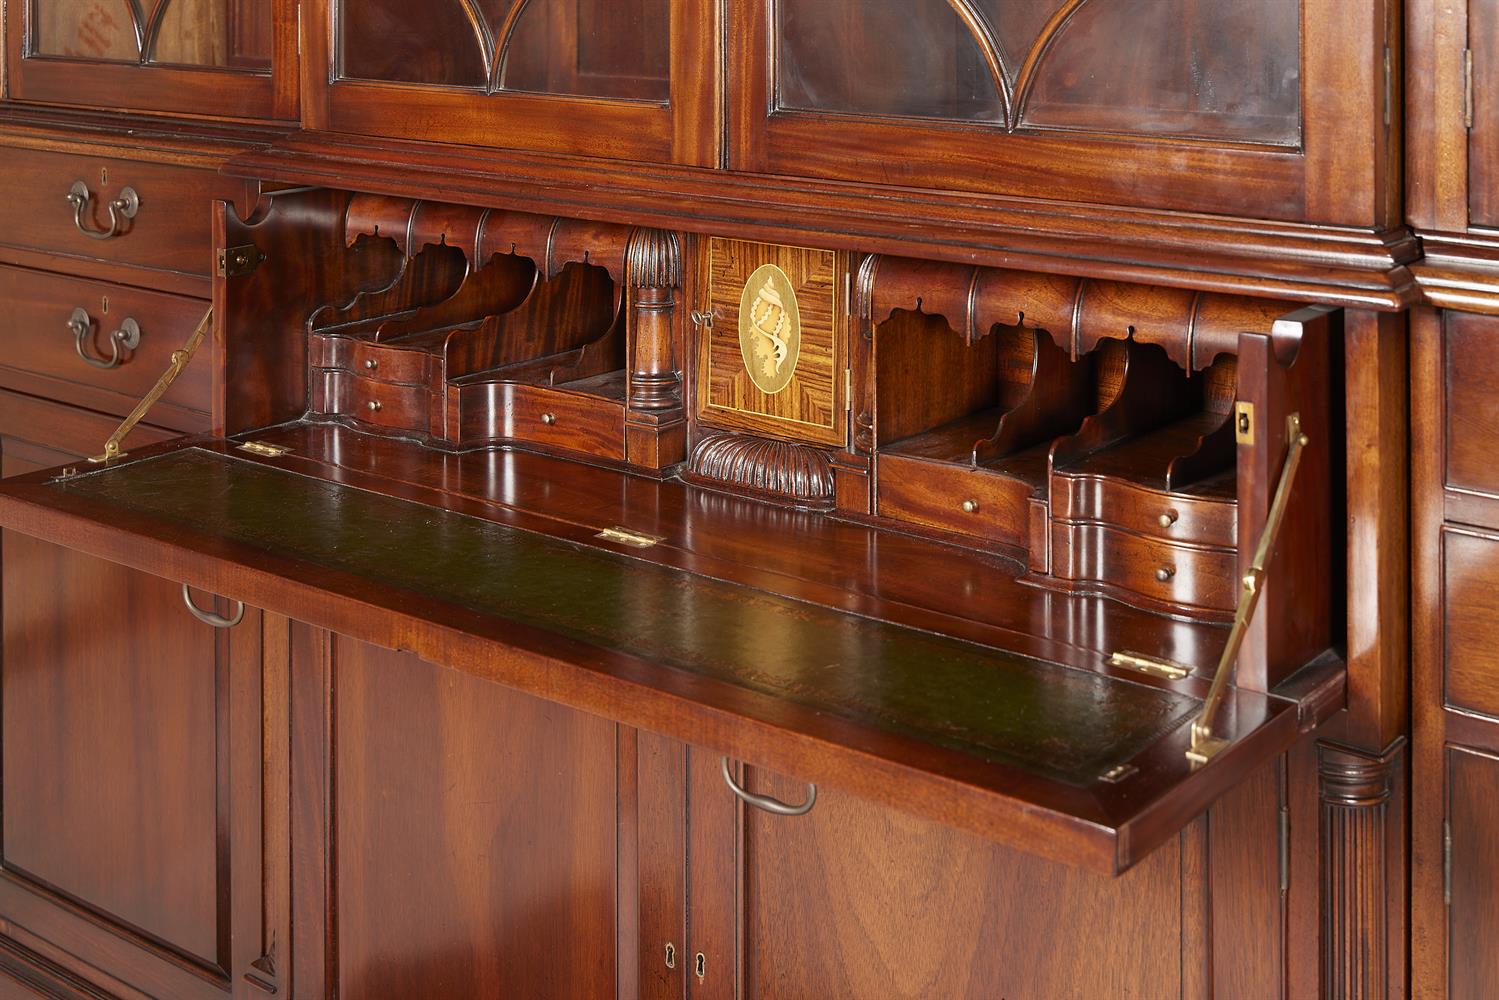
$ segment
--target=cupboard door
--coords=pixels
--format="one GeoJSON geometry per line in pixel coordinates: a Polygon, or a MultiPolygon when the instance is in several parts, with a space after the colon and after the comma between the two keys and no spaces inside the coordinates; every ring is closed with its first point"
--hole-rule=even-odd
{"type": "Polygon", "coordinates": [[[7,15],[11,95],[23,100],[152,111],[194,113],[251,118],[294,117],[295,45],[296,4],[292,0],[31,0],[10,5],[7,15]]]}
{"type": "Polygon", "coordinates": [[[1448,748],[1448,828],[1450,840],[1450,890],[1448,916],[1448,987],[1451,1000],[1477,1000],[1492,997],[1499,982],[1499,955],[1493,944],[1499,937],[1499,842],[1494,835],[1499,826],[1499,757],[1459,748],[1448,748]]]}
{"type": "MultiPolygon", "coordinates": [[[[298,879],[307,926],[324,920],[333,948],[327,980],[344,1000],[396,997],[410,1000],[513,996],[547,1000],[615,996],[618,872],[617,837],[616,728],[613,724],[402,653],[306,629],[294,719],[299,731],[322,727],[329,806],[326,898],[322,880],[298,879]]],[[[302,818],[296,828],[313,836],[319,824],[302,818]]],[[[296,770],[306,776],[317,768],[304,757],[296,770]]]]}
{"type": "MultiPolygon", "coordinates": [[[[952,998],[1182,995],[1184,971],[1192,965],[1193,922],[1182,880],[1190,835],[1165,845],[1125,875],[1111,879],[1039,860],[938,824],[911,817],[829,788],[821,788],[809,814],[789,818],[731,804],[714,757],[694,750],[694,806],[689,828],[733,817],[726,841],[739,843],[737,872],[694,854],[690,882],[718,886],[718,896],[739,899],[742,926],[738,973],[744,1000],[813,997],[952,998]],[[1059,929],[1066,928],[1067,947],[1057,947],[1059,929]]],[[[695,940],[692,949],[706,952],[702,996],[732,998],[733,959],[722,948],[735,937],[721,918],[716,941],[695,940]]],[[[807,786],[759,768],[743,768],[746,790],[794,804],[806,800],[807,786]]],[[[714,934],[711,922],[693,920],[700,934],[714,934]]],[[[697,835],[693,844],[712,850],[712,843],[697,835]]]]}
{"type": "Polygon", "coordinates": [[[319,103],[309,110],[309,124],[339,131],[632,159],[714,165],[717,153],[715,5],[709,0],[455,0],[416,5],[400,0],[327,0],[318,9],[332,23],[314,37],[331,37],[331,51],[321,53],[329,72],[311,74],[319,103]]]}
{"type": "MultiPolygon", "coordinates": [[[[275,890],[266,891],[277,856],[263,818],[278,779],[262,770],[277,754],[261,719],[276,701],[262,674],[263,622],[251,608],[237,627],[222,631],[196,620],[184,607],[182,585],[11,532],[0,541],[0,584],[3,588],[3,664],[0,679],[0,917],[12,939],[80,975],[154,996],[222,998],[252,982],[275,989],[278,937],[272,919],[275,890]]],[[[76,460],[112,430],[114,419],[0,392],[0,472],[9,477],[76,460]]],[[[129,441],[135,447],[170,435],[145,427],[129,441]]],[[[214,608],[213,596],[194,591],[199,607],[214,608]]],[[[231,607],[220,598],[216,609],[227,617],[231,607]]]]}
{"type": "MultiPolygon", "coordinates": [[[[730,92],[734,116],[733,166],[753,170],[1079,200],[1284,218],[1321,213],[1316,184],[1344,183],[1338,143],[1360,135],[1367,143],[1385,126],[1374,117],[1384,78],[1344,79],[1347,64],[1378,61],[1384,27],[1367,20],[1377,5],[1328,0],[1167,0],[1139,5],[1121,0],[779,0],[731,0],[730,92]],[[1324,63],[1322,46],[1336,46],[1340,65],[1324,63]],[[888,155],[858,155],[878,148],[888,155]]],[[[1371,222],[1373,183],[1352,215],[1318,221],[1371,222]]]]}

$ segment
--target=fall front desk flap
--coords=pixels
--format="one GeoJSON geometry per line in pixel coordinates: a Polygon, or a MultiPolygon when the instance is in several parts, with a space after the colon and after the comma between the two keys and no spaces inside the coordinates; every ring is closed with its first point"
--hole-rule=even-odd
{"type": "MultiPolygon", "coordinates": [[[[623,657],[662,682],[662,689],[680,697],[682,673],[762,697],[727,701],[751,720],[785,726],[802,762],[808,735],[836,761],[844,786],[1050,855],[1115,872],[1128,867],[1296,735],[1294,705],[1239,692],[1230,725],[1243,749],[1194,772],[1180,752],[1201,700],[1177,691],[1059,665],[937,634],[808,603],[600,548],[297,473],[214,450],[187,448],[63,479],[32,476],[0,486],[0,522],[107,558],[119,551],[68,529],[81,520],[153,539],[212,539],[205,556],[249,566],[264,552],[277,573],[327,582],[341,574],[377,585],[397,614],[406,594],[554,636],[623,657]],[[1072,852],[1034,840],[1052,821],[1090,847],[1072,852]],[[764,710],[786,703],[802,711],[764,710]]],[[[151,545],[136,545],[128,561],[151,571],[151,545]]],[[[691,740],[705,735],[684,710],[678,737],[691,740]]],[[[290,601],[267,609],[301,619],[306,609],[290,601]]],[[[812,782],[821,777],[803,767],[791,772],[812,782]]]]}

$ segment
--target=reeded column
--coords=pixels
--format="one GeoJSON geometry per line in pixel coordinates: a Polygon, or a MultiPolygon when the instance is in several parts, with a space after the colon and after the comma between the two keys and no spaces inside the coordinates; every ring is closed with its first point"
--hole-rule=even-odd
{"type": "Polygon", "coordinates": [[[1403,786],[1404,742],[1401,738],[1379,755],[1331,743],[1318,743],[1321,814],[1323,954],[1322,994],[1332,1000],[1379,1000],[1404,993],[1400,986],[1403,970],[1405,886],[1403,865],[1403,817],[1399,804],[1403,786]]]}
{"type": "Polygon", "coordinates": [[[626,458],[631,464],[649,470],[663,471],[685,460],[686,436],[681,375],[675,358],[677,292],[683,284],[682,242],[676,232],[641,228],[632,234],[627,253],[627,269],[632,305],[628,363],[630,371],[625,429],[626,458]]]}

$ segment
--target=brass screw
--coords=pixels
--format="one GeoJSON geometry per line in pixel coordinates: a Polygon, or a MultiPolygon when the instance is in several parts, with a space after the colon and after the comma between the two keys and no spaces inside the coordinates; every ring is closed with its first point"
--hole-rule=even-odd
{"type": "Polygon", "coordinates": [[[962,503],[961,508],[965,513],[972,514],[976,513],[979,509],[979,502],[973,499],[968,499],[962,503]]]}

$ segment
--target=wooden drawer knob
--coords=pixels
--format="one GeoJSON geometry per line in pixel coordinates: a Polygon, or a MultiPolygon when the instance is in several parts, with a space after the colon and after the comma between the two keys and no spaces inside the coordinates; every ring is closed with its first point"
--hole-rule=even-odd
{"type": "Polygon", "coordinates": [[[969,499],[962,502],[961,509],[968,514],[973,514],[979,511],[980,506],[977,500],[969,499]]]}

